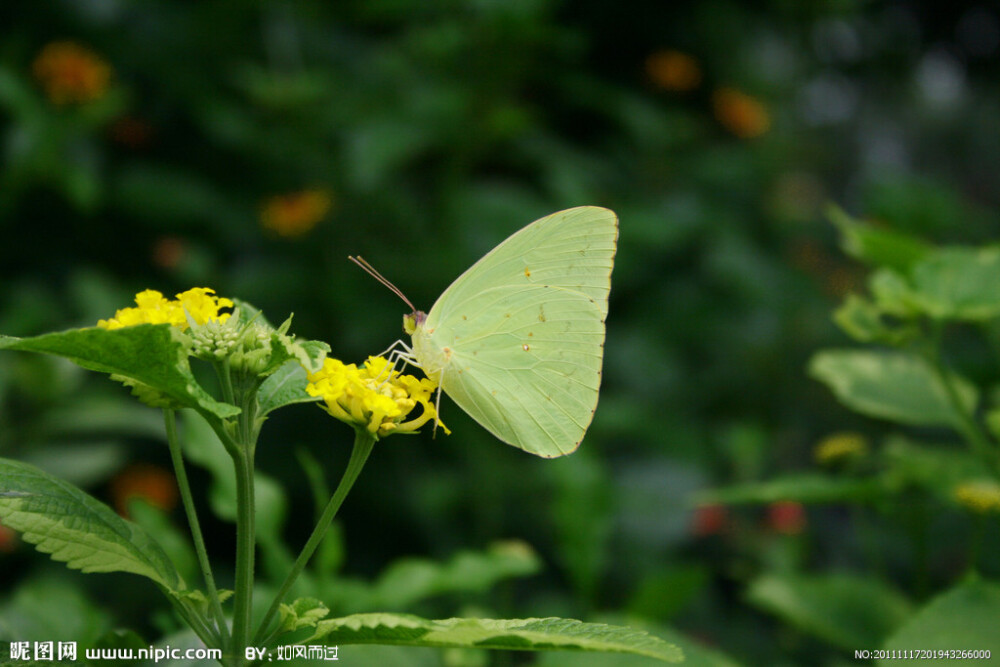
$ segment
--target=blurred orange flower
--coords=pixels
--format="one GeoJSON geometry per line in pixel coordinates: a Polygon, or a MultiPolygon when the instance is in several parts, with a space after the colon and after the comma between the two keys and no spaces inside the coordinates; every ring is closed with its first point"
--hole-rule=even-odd
{"type": "Polygon", "coordinates": [[[155,265],[165,269],[175,269],[184,257],[187,249],[185,242],[177,237],[169,236],[157,238],[152,249],[152,260],[155,265]]]}
{"type": "Polygon", "coordinates": [[[662,50],[651,54],[647,59],[645,65],[646,72],[652,82],[658,87],[666,90],[684,92],[697,88],[702,79],[702,71],[697,61],[689,55],[675,50],[662,50]]]}
{"type": "Polygon", "coordinates": [[[728,511],[725,506],[717,504],[708,504],[706,505],[700,505],[695,508],[692,522],[691,531],[696,537],[704,537],[719,534],[725,531],[728,523],[728,511]]]}
{"type": "Polygon", "coordinates": [[[18,541],[16,532],[0,524],[0,553],[11,553],[16,549],[18,541]]]}
{"type": "Polygon", "coordinates": [[[802,533],[806,525],[806,516],[804,507],[801,503],[793,501],[778,501],[769,505],[767,509],[767,524],[774,532],[787,535],[796,535],[802,533]]]}
{"type": "Polygon", "coordinates": [[[175,479],[171,473],[159,467],[146,464],[136,464],[128,467],[116,476],[111,482],[111,492],[116,509],[121,516],[129,517],[128,505],[134,498],[139,498],[165,511],[170,511],[176,505],[178,498],[178,491],[175,479]]]}
{"type": "Polygon", "coordinates": [[[50,101],[58,105],[81,104],[102,98],[109,90],[112,71],[110,65],[99,56],[90,50],[73,42],[62,41],[50,43],[44,47],[35,60],[32,67],[33,73],[43,88],[50,101]]]}
{"type": "Polygon", "coordinates": [[[113,141],[130,149],[135,150],[143,148],[149,144],[153,133],[153,128],[147,121],[131,116],[122,116],[110,128],[109,132],[113,141]]]}
{"type": "Polygon", "coordinates": [[[767,132],[771,123],[769,114],[765,106],[758,100],[744,93],[732,88],[723,87],[715,90],[712,96],[712,101],[715,117],[726,129],[739,138],[746,139],[757,137],[767,132]]]}
{"type": "Polygon", "coordinates": [[[298,192],[272,197],[264,202],[261,209],[261,222],[263,226],[285,237],[295,237],[303,235],[308,232],[327,215],[333,204],[333,198],[329,191],[321,189],[309,189],[298,192]]]}

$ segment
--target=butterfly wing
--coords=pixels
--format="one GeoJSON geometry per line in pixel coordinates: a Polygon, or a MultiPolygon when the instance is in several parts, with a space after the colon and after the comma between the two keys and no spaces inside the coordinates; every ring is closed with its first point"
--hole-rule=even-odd
{"type": "Polygon", "coordinates": [[[414,340],[414,350],[426,373],[440,370],[443,390],[466,412],[503,441],[540,456],[555,457],[575,451],[593,417],[599,391],[610,278],[617,241],[617,218],[611,210],[595,207],[581,207],[552,214],[533,223],[508,238],[458,278],[437,301],[414,340]]]}

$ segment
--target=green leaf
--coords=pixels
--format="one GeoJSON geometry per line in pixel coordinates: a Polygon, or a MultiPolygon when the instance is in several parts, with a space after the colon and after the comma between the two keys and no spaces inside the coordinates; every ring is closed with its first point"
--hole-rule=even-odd
{"type": "Polygon", "coordinates": [[[262,383],[257,395],[258,405],[258,419],[262,418],[271,412],[287,405],[298,403],[315,402],[321,400],[321,397],[313,397],[304,390],[308,382],[305,370],[298,361],[288,361],[262,383]]]}
{"type": "Polygon", "coordinates": [[[751,482],[703,491],[696,496],[696,502],[700,504],[762,504],[783,501],[795,501],[803,503],[822,503],[863,501],[878,497],[884,493],[886,486],[882,479],[854,479],[847,477],[837,477],[812,473],[803,473],[760,482],[751,482]]]}
{"type": "MultiPolygon", "coordinates": [[[[920,358],[904,353],[849,350],[826,350],[814,355],[809,364],[809,374],[829,386],[840,401],[848,407],[866,415],[912,425],[954,426],[960,423],[961,417],[949,401],[946,390],[932,369],[920,358]]],[[[963,410],[972,413],[979,399],[976,387],[960,376],[951,373],[951,379],[963,410]]]]}
{"type": "Polygon", "coordinates": [[[918,329],[911,322],[892,326],[884,320],[882,310],[872,302],[851,293],[834,313],[833,319],[842,330],[857,341],[868,343],[882,343],[897,347],[918,335],[918,329]]]}
{"type": "Polygon", "coordinates": [[[50,554],[53,559],[85,572],[129,572],[147,577],[167,588],[174,589],[183,587],[179,575],[163,550],[142,528],[120,517],[109,508],[79,489],[28,464],[7,459],[0,459],[0,523],[21,533],[24,540],[35,545],[39,551],[50,554]]]}
{"type": "Polygon", "coordinates": [[[448,648],[478,648],[508,650],[574,650],[611,652],[641,655],[669,662],[683,661],[683,654],[679,648],[645,632],[625,627],[583,622],[570,619],[551,618],[511,619],[506,620],[461,618],[429,620],[406,614],[372,613],[321,621],[314,636],[303,643],[310,644],[319,641],[335,645],[362,644],[383,644],[448,648]]]}
{"type": "Polygon", "coordinates": [[[281,603],[280,608],[280,628],[283,633],[292,632],[307,627],[316,627],[319,621],[329,614],[329,610],[323,602],[312,598],[300,598],[289,604],[281,603]]]}
{"type": "Polygon", "coordinates": [[[938,250],[923,259],[912,268],[911,279],[915,294],[922,311],[933,318],[982,321],[1000,316],[1000,290],[996,289],[1000,281],[1000,247],[976,248],[950,247],[938,250]]]}
{"type": "Polygon", "coordinates": [[[856,220],[838,207],[831,205],[827,210],[827,216],[840,230],[842,237],[842,247],[847,254],[867,263],[905,272],[915,263],[927,255],[932,248],[920,239],[891,229],[876,227],[856,220]]]}
{"type": "Polygon", "coordinates": [[[67,581],[64,571],[56,571],[37,577],[29,577],[19,584],[0,609],[0,659],[9,655],[6,641],[76,641],[85,646],[92,644],[110,628],[113,621],[111,614],[97,606],[94,602],[86,597],[80,588],[67,581]]]}
{"type": "Polygon", "coordinates": [[[359,601],[361,609],[382,608],[402,609],[431,596],[457,592],[485,592],[504,579],[529,576],[541,570],[541,562],[534,550],[525,543],[517,541],[496,542],[483,552],[461,551],[444,563],[414,558],[401,559],[393,563],[379,578],[370,591],[368,600],[359,601]]]}
{"type": "Polygon", "coordinates": [[[886,464],[887,471],[906,483],[924,489],[947,503],[953,503],[955,490],[960,484],[971,480],[988,479],[992,477],[991,472],[981,459],[964,449],[947,448],[943,446],[933,447],[918,444],[897,436],[888,441],[881,455],[886,464]]]}
{"type": "Polygon", "coordinates": [[[182,405],[207,411],[221,418],[231,417],[239,413],[239,408],[215,401],[197,382],[191,372],[181,332],[175,327],[165,324],[144,324],[113,330],[94,328],[76,329],[27,338],[0,337],[0,348],[46,353],[66,358],[87,369],[125,376],[151,387],[182,405]]]}
{"type": "Polygon", "coordinates": [[[753,582],[747,592],[748,599],[752,604],[776,615],[800,630],[846,649],[877,646],[911,614],[911,605],[907,599],[878,579],[861,577],[844,573],[836,573],[821,576],[791,575],[764,575],[753,582]]]}
{"type": "MultiPolygon", "coordinates": [[[[614,614],[600,620],[610,623],[642,623],[639,627],[664,639],[682,650],[684,667],[739,667],[740,664],[716,648],[707,648],[706,642],[710,645],[716,643],[710,638],[702,637],[693,639],[667,626],[646,623],[639,619],[632,620],[614,614]]],[[[616,655],[612,657],[602,653],[558,652],[553,651],[538,656],[534,663],[538,667],[610,667],[647,667],[651,664],[649,658],[633,655],[616,655]]],[[[720,637],[725,635],[726,629],[720,626],[715,635],[720,637]]]]}
{"type": "MultiPolygon", "coordinates": [[[[929,602],[904,625],[881,645],[886,649],[927,650],[933,651],[955,649],[981,650],[990,651],[994,658],[1000,654],[1000,635],[997,631],[997,620],[1000,616],[1000,586],[992,582],[973,579],[960,584],[929,602]]],[[[919,659],[920,665],[953,665],[957,660],[946,658],[919,659]]],[[[879,665],[899,664],[899,660],[880,660],[879,665]]]]}
{"type": "Polygon", "coordinates": [[[877,306],[884,313],[905,319],[914,319],[920,314],[921,308],[910,284],[904,276],[893,270],[886,268],[879,268],[869,276],[868,284],[877,306]]]}

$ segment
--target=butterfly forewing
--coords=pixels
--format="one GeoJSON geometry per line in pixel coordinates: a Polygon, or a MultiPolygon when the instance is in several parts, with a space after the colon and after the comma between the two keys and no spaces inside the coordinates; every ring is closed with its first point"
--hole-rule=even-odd
{"type": "MultiPolygon", "coordinates": [[[[466,271],[437,301],[415,339],[425,336],[432,349],[443,352],[434,359],[449,359],[441,371],[443,389],[466,412],[502,440],[537,455],[551,457],[569,453],[577,448],[592,418],[599,394],[608,295],[617,234],[617,219],[610,210],[584,206],[548,216],[519,231],[466,271]]],[[[437,371],[418,359],[426,371],[437,371]]]]}
{"type": "Polygon", "coordinates": [[[458,278],[441,296],[428,314],[427,327],[432,329],[438,321],[449,321],[459,309],[479,300],[484,289],[494,286],[525,284],[546,285],[579,291],[594,299],[605,317],[617,239],[617,217],[608,209],[587,206],[570,209],[543,217],[518,231],[483,257],[458,278]]]}

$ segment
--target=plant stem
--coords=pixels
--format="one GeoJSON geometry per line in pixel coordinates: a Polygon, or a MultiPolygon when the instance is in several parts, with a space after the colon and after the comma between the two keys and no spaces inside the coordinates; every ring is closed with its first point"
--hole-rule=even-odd
{"type": "Polygon", "coordinates": [[[211,603],[216,622],[218,636],[222,644],[221,648],[225,651],[229,640],[228,626],[220,604],[219,597],[196,511],[182,456],[176,428],[176,412],[172,409],[164,409],[164,418],[168,444],[183,505],[189,524],[196,553],[211,603]]]}
{"type": "Polygon", "coordinates": [[[253,603],[253,584],[255,549],[255,500],[252,456],[244,445],[233,457],[236,476],[237,505],[236,550],[236,566],[232,640],[230,654],[231,664],[235,666],[243,664],[246,647],[250,632],[250,626],[253,603]]]}
{"type": "Polygon", "coordinates": [[[373,449],[376,438],[362,428],[358,427],[350,459],[339,483],[312,533],[282,584],[258,629],[254,641],[255,645],[260,643],[286,595],[323,539],[329,526],[360,473],[373,449]]]}
{"type": "Polygon", "coordinates": [[[962,401],[952,375],[945,367],[941,359],[943,325],[939,322],[932,322],[931,349],[925,354],[946,393],[947,398],[958,419],[955,427],[965,438],[970,447],[996,476],[1000,477],[1000,460],[986,433],[962,401]]]}

